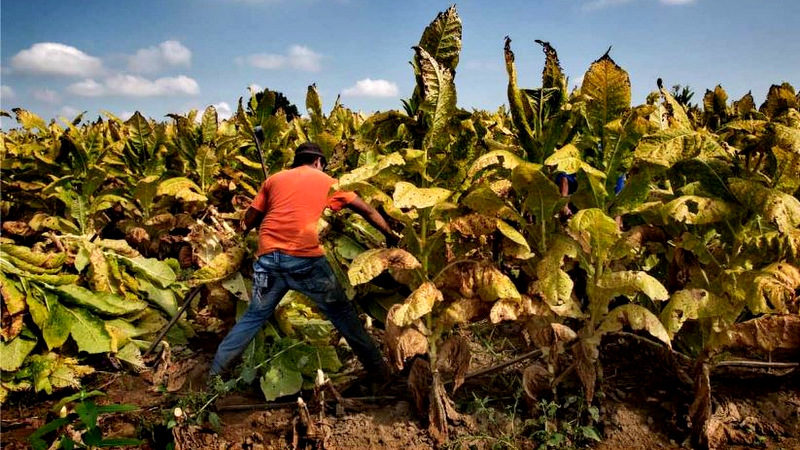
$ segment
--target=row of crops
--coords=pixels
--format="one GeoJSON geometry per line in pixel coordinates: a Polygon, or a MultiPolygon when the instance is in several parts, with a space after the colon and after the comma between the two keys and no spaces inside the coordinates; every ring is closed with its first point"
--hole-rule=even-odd
{"type": "MultiPolygon", "coordinates": [[[[308,88],[305,118],[275,91],[253,92],[230,119],[220,121],[214,108],[154,121],[137,113],[125,122],[109,113],[93,122],[81,116],[48,123],[25,109],[12,110],[20,127],[2,133],[2,231],[0,261],[2,290],[1,401],[14,391],[52,391],[74,386],[98,364],[143,369],[142,353],[179,309],[181,299],[192,287],[202,286],[202,300],[164,339],[178,345],[198,333],[224,329],[214,306],[246,299],[254,236],[238,236],[233,228],[264,178],[253,140],[253,127],[263,127],[265,162],[271,174],[287,166],[298,143],[316,141],[329,156],[329,169],[343,189],[354,190],[388,216],[403,237],[398,248],[385,248],[382,235],[357,216],[329,215],[320,225],[329,259],[351,298],[385,327],[387,354],[399,369],[414,358],[410,381],[431,380],[416,400],[427,408],[433,436],[447,440],[447,421],[458,417],[443,381],[454,377],[457,390],[469,365],[469,351],[456,329],[479,320],[522,322],[532,343],[549,356],[525,369],[523,383],[530,396],[551,388],[566,370],[578,375],[588,402],[593,402],[601,337],[630,328],[695,361],[693,423],[700,434],[710,411],[709,370],[722,353],[745,349],[751,359],[798,348],[800,271],[800,98],[790,84],[773,85],[758,108],[751,94],[732,102],[720,85],[705,93],[700,107],[675,96],[660,83],[644,105],[632,106],[629,75],[607,53],[590,65],[580,86],[570,91],[554,47],[538,40],[546,58],[540,88],[520,88],[510,38],[503,48],[508,81],[508,106],[493,112],[459,109],[454,81],[461,48],[461,20],[451,7],[426,27],[411,61],[417,86],[402,108],[366,116],[337,102],[326,115],[314,85],[308,88]],[[574,175],[573,190],[562,194],[560,174],[574,175]]],[[[241,373],[247,382],[259,381],[267,398],[293,393],[312,380],[317,367],[334,374],[343,366],[330,339],[331,328],[305,299],[291,292],[277,312],[279,328],[270,327],[247,349],[241,373]],[[265,356],[279,348],[282,356],[262,365],[265,356]]]]}

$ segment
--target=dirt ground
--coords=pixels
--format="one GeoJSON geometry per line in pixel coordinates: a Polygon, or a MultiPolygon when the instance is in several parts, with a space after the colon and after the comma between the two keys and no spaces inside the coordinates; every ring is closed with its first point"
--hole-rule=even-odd
{"type": "MultiPolygon", "coordinates": [[[[183,358],[176,355],[172,362],[181,366],[176,380],[161,380],[161,388],[152,384],[155,374],[99,373],[89,379],[85,389],[99,389],[109,394],[98,403],[128,403],[140,406],[140,411],[104,417],[100,421],[105,436],[142,438],[142,449],[166,449],[173,442],[177,448],[252,449],[323,448],[328,449],[422,449],[437,448],[425,422],[415,414],[402,375],[378,397],[344,406],[329,402],[322,419],[311,392],[303,392],[310,412],[310,420],[303,421],[295,398],[280,399],[282,407],[265,407],[257,390],[229,395],[215,402],[221,425],[216,431],[209,423],[199,426],[180,421],[169,430],[165,424],[174,417],[174,407],[180,399],[197,394],[210,355],[203,353],[183,358]],[[252,404],[250,409],[231,411],[224,408],[252,404]],[[167,384],[173,389],[180,383],[178,390],[164,392],[167,384]]],[[[568,439],[548,448],[643,449],[691,448],[688,412],[693,393],[661,350],[625,336],[606,339],[601,350],[602,374],[596,397],[601,419],[594,426],[603,441],[593,444],[568,439]]],[[[800,448],[800,377],[797,372],[786,374],[739,372],[722,372],[712,375],[713,416],[718,429],[712,448],[800,448]]],[[[465,422],[451,426],[449,443],[440,447],[456,449],[521,448],[542,448],[542,431],[537,432],[537,405],[519,397],[519,375],[524,362],[494,373],[470,379],[453,396],[458,410],[465,415],[465,422]]],[[[54,417],[49,410],[57,399],[31,394],[14,396],[2,410],[1,448],[14,449],[29,448],[25,440],[30,433],[54,417]]],[[[527,350],[518,330],[477,326],[467,329],[473,355],[470,371],[493,365],[527,350]]],[[[562,403],[569,390],[580,396],[577,379],[563,382],[565,392],[550,400],[562,403]]],[[[355,385],[342,391],[347,398],[363,395],[355,385]]],[[[554,432],[567,434],[561,427],[554,432]]]]}

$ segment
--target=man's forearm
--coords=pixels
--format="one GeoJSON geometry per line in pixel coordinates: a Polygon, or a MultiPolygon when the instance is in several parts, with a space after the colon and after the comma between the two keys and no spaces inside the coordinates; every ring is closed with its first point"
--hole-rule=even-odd
{"type": "Polygon", "coordinates": [[[253,228],[259,225],[265,214],[251,207],[247,209],[245,215],[240,224],[241,230],[246,233],[253,228]]]}

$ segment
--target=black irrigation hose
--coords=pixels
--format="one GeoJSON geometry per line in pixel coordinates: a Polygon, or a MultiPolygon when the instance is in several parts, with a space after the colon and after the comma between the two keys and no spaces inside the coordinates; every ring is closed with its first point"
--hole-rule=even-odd
{"type": "Polygon", "coordinates": [[[189,306],[194,297],[202,290],[202,286],[196,286],[189,291],[184,298],[184,302],[181,308],[172,318],[168,325],[163,329],[152,343],[151,345],[143,355],[144,358],[149,355],[157,346],[168,332],[174,325],[189,306]]]}

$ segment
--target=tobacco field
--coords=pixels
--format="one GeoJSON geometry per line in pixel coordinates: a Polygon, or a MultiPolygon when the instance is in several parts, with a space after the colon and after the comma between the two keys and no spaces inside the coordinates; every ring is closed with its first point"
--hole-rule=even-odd
{"type": "Polygon", "coordinates": [[[83,116],[47,121],[22,108],[0,112],[17,123],[0,135],[2,236],[0,240],[2,442],[10,448],[77,448],[127,444],[147,448],[726,448],[730,446],[800,446],[800,401],[797,370],[800,353],[800,97],[789,83],[772,85],[759,106],[751,94],[734,100],[718,85],[693,102],[691,92],[657,82],[643,105],[632,105],[629,74],[606,52],[588,67],[579,86],[569,86],[553,42],[521,43],[514,50],[546,54],[540,87],[518,86],[518,73],[537,69],[516,65],[510,37],[497,46],[504,53],[509,93],[495,112],[460,109],[454,84],[461,48],[461,20],[453,6],[430,22],[410,55],[416,87],[399,109],[364,115],[339,102],[326,110],[314,85],[309,86],[304,111],[270,88],[241,99],[233,117],[219,121],[214,107],[153,120],[138,113],[124,121],[107,112],[96,120],[83,116]],[[384,213],[402,238],[397,247],[387,248],[383,235],[354,213],[326,213],[318,227],[332,267],[397,373],[384,391],[373,395],[358,389],[365,375],[346,345],[308,299],[291,291],[230,374],[207,385],[204,377],[216,346],[249,301],[256,234],[241,235],[236,227],[264,178],[253,136],[257,125],[263,129],[262,150],[270,174],[287,168],[299,143],[316,141],[328,156],[328,173],[384,213]],[[187,300],[191,304],[160,342],[156,338],[187,300]],[[624,406],[640,413],[633,426],[617,423],[624,406]],[[573,187],[563,196],[561,182],[573,187]]]}

